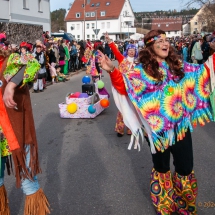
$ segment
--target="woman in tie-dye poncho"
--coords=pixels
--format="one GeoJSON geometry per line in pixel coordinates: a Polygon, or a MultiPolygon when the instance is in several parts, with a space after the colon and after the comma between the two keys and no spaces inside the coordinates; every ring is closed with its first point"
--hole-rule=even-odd
{"type": "Polygon", "coordinates": [[[146,46],[139,54],[139,64],[132,68],[126,59],[120,63],[118,71],[109,59],[101,53],[100,61],[100,66],[109,72],[115,91],[113,92],[116,105],[122,114],[126,126],[130,128],[132,132],[132,137],[128,148],[131,149],[133,142],[135,143],[135,148],[139,148],[139,137],[143,136],[143,129],[147,134],[147,138],[151,151],[153,163],[153,167],[151,175],[151,198],[158,215],[167,215],[176,212],[180,214],[197,214],[196,206],[197,186],[197,181],[193,169],[193,154],[191,132],[198,122],[202,125],[214,119],[213,110],[210,101],[210,85],[211,71],[212,66],[192,64],[186,62],[182,63],[170,45],[164,31],[160,30],[153,30],[148,33],[144,39],[146,46]],[[175,170],[173,176],[170,171],[170,154],[173,155],[175,170]]]}

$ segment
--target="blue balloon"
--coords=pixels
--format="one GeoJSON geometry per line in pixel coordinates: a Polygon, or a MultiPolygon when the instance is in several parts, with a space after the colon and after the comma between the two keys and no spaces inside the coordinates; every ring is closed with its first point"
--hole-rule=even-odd
{"type": "Polygon", "coordinates": [[[91,78],[89,76],[85,76],[82,78],[82,82],[85,84],[89,84],[91,82],[91,78]]]}
{"type": "Polygon", "coordinates": [[[88,108],[88,112],[91,114],[94,114],[96,111],[96,107],[95,109],[94,105],[90,105],[88,108]]]}

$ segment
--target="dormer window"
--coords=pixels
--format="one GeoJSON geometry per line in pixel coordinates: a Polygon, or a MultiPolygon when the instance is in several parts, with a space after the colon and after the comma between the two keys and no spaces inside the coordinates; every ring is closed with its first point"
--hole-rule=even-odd
{"type": "Polygon", "coordinates": [[[96,7],[100,6],[100,3],[96,3],[96,7]]]}
{"type": "Polygon", "coordinates": [[[86,12],[85,17],[90,17],[90,13],[88,12],[86,12]]]}
{"type": "Polygon", "coordinates": [[[106,12],[105,11],[101,11],[101,16],[105,16],[106,14],[106,12]]]}
{"type": "Polygon", "coordinates": [[[76,18],[80,18],[80,13],[76,13],[76,18]]]}
{"type": "Polygon", "coordinates": [[[109,6],[110,4],[110,2],[106,2],[106,6],[109,6]]]}
{"type": "Polygon", "coordinates": [[[160,24],[158,24],[158,27],[160,27],[160,24]]]}
{"type": "Polygon", "coordinates": [[[170,24],[166,24],[166,27],[170,26],[168,25],[170,24]]]}
{"type": "Polygon", "coordinates": [[[94,3],[90,5],[92,6],[90,7],[94,7],[94,3]]]}

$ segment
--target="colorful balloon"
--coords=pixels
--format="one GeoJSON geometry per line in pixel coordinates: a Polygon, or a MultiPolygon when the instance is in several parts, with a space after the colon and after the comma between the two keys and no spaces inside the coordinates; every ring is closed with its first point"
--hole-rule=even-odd
{"type": "Polygon", "coordinates": [[[82,79],[82,83],[87,84],[89,84],[91,82],[91,78],[88,76],[84,76],[82,79]]]}
{"type": "Polygon", "coordinates": [[[107,108],[109,105],[109,100],[107,99],[103,99],[100,101],[100,105],[104,108],[107,108]]]}
{"type": "Polygon", "coordinates": [[[86,93],[81,93],[79,96],[79,98],[88,98],[90,96],[86,93]]]}
{"type": "Polygon", "coordinates": [[[78,107],[76,103],[70,103],[72,104],[68,104],[67,107],[67,111],[71,114],[73,114],[77,111],[78,107]]]}
{"type": "Polygon", "coordinates": [[[103,81],[101,80],[97,81],[98,90],[99,89],[100,89],[104,88],[104,84],[105,85],[103,81]]]}
{"type": "Polygon", "coordinates": [[[91,114],[94,114],[96,111],[96,107],[95,109],[94,105],[90,105],[88,108],[88,112],[91,114]]]}

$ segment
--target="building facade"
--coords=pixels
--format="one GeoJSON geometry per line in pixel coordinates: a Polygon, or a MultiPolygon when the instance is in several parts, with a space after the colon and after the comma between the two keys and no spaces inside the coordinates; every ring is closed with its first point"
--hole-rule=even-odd
{"type": "Polygon", "coordinates": [[[190,27],[190,34],[194,34],[201,33],[203,31],[203,27],[207,25],[207,23],[203,21],[201,17],[202,13],[204,13],[204,7],[205,9],[204,5],[198,12],[190,21],[189,23],[190,27]]]}
{"type": "Polygon", "coordinates": [[[67,23],[67,32],[73,34],[77,40],[85,39],[89,39],[93,40],[100,39],[103,35],[103,33],[108,32],[111,39],[115,40],[128,38],[132,34],[136,33],[136,28],[133,27],[135,18],[129,0],[75,0],[72,6],[65,19],[67,23]],[[96,34],[98,29],[98,34],[96,34]]]}
{"type": "Polygon", "coordinates": [[[170,38],[171,37],[181,37],[182,35],[182,18],[154,18],[153,17],[151,25],[152,24],[151,30],[161,29],[166,32],[166,36],[170,38]]]}
{"type": "Polygon", "coordinates": [[[38,25],[42,25],[44,31],[50,31],[51,29],[50,8],[50,0],[0,0],[0,21],[5,22],[23,23],[28,24],[38,25]]]}

